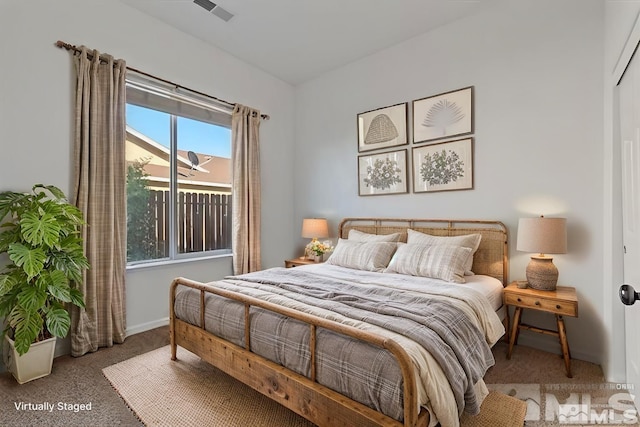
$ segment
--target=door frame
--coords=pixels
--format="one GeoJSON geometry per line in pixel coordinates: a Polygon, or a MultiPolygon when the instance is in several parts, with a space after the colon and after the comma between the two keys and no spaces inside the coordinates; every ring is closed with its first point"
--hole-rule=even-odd
{"type": "Polygon", "coordinates": [[[636,18],[634,25],[613,71],[612,76],[615,88],[619,84],[640,42],[640,13],[636,18]]]}
{"type": "Polygon", "coordinates": [[[622,198],[620,169],[621,165],[620,126],[618,86],[640,43],[640,13],[638,13],[633,26],[617,60],[616,64],[610,73],[605,70],[604,93],[605,97],[604,146],[604,181],[603,243],[603,318],[609,337],[602,366],[607,381],[621,383],[626,382],[626,372],[625,321],[624,308],[618,297],[618,289],[623,280],[622,198]]]}

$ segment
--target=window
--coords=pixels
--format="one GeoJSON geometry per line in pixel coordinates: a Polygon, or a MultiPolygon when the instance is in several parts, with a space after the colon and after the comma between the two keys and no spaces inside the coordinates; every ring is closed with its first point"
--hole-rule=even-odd
{"type": "Polygon", "coordinates": [[[127,77],[126,143],[127,179],[127,260],[129,264],[168,259],[177,259],[231,252],[231,112],[214,104],[210,99],[184,91],[178,93],[176,88],[135,75],[127,77]]]}

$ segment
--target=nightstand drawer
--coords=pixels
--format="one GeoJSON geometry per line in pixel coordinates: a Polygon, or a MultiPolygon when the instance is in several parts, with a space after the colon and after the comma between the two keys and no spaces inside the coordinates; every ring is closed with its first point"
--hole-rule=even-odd
{"type": "Polygon", "coordinates": [[[545,298],[544,296],[520,295],[513,293],[505,293],[505,303],[509,305],[546,311],[560,315],[577,316],[577,302],[567,301],[562,301],[552,298],[545,298]]]}

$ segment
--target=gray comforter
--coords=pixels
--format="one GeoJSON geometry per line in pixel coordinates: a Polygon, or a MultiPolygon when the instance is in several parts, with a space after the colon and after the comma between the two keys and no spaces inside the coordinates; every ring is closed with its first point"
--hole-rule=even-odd
{"type": "MultiPolygon", "coordinates": [[[[367,325],[397,337],[405,348],[408,343],[417,348],[423,347],[439,365],[452,391],[449,403],[441,401],[446,394],[438,394],[435,408],[447,421],[442,425],[454,425],[461,412],[478,413],[479,403],[473,386],[494,362],[489,346],[501,335],[501,324],[490,307],[459,286],[447,288],[444,284],[411,283],[415,278],[326,267],[316,269],[299,267],[292,269],[277,268],[230,278],[209,284],[356,326],[367,325]],[[442,403],[452,404],[452,414],[443,408],[442,403]],[[487,313],[496,317],[488,321],[487,313]],[[412,286],[420,291],[411,291],[412,286]]],[[[317,347],[317,381],[322,384],[401,421],[403,412],[402,378],[393,356],[386,350],[319,328],[317,347]]],[[[252,307],[251,318],[251,350],[300,374],[308,375],[310,365],[308,328],[301,322],[252,307]]],[[[206,298],[206,312],[205,329],[240,346],[244,345],[244,308],[241,304],[210,294],[206,298]]],[[[199,324],[199,293],[191,290],[178,293],[175,306],[178,317],[193,324],[199,324]]],[[[417,373],[425,369],[418,361],[417,373]]]]}
{"type": "Polygon", "coordinates": [[[465,410],[473,415],[479,412],[479,406],[473,386],[494,363],[494,358],[482,332],[462,313],[449,302],[402,292],[396,289],[377,286],[361,287],[339,279],[321,278],[302,269],[290,269],[278,268],[227,278],[269,286],[271,292],[284,294],[295,300],[339,313],[344,316],[376,325],[403,335],[417,342],[430,352],[441,366],[454,392],[459,413],[465,410]]]}

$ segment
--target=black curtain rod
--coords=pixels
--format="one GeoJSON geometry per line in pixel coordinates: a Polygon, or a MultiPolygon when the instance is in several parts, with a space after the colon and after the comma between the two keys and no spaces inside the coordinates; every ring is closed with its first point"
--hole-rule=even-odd
{"type": "MultiPolygon", "coordinates": [[[[126,69],[140,74],[160,81],[164,83],[169,84],[176,87],[181,88],[202,96],[213,99],[218,102],[225,104],[231,107],[235,106],[235,104],[227,101],[207,94],[199,91],[194,90],[165,79],[161,78],[140,70],[127,66],[126,69]]],[[[58,47],[73,51],[78,53],[82,51],[81,49],[74,45],[59,40],[54,44],[58,47]]],[[[261,119],[265,120],[269,120],[270,116],[266,114],[261,114],[261,119]]],[[[88,52],[88,55],[91,59],[93,56],[91,52],[88,52]]],[[[101,60],[103,59],[101,54],[101,60]]]]}

